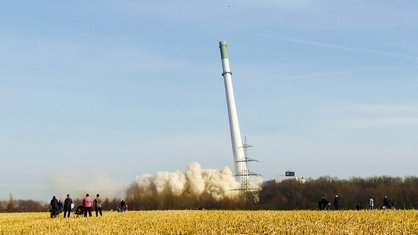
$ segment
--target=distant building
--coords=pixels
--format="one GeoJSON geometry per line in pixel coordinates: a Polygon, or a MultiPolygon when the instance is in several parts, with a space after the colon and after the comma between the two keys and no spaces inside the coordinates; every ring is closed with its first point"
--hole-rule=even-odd
{"type": "Polygon", "coordinates": [[[294,177],[295,176],[295,172],[293,171],[286,171],[285,174],[286,177],[294,177]]]}
{"type": "Polygon", "coordinates": [[[305,183],[305,179],[302,177],[296,177],[296,175],[294,171],[286,171],[284,176],[282,175],[278,178],[277,178],[273,180],[277,183],[282,181],[285,180],[293,179],[300,183],[305,183]]]}

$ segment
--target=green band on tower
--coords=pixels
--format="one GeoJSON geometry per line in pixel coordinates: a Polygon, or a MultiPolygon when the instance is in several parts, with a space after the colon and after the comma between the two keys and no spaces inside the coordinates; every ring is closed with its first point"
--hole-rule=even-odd
{"type": "Polygon", "coordinates": [[[228,59],[228,56],[227,45],[226,41],[220,41],[219,44],[220,49],[221,53],[221,58],[224,59],[228,59]]]}

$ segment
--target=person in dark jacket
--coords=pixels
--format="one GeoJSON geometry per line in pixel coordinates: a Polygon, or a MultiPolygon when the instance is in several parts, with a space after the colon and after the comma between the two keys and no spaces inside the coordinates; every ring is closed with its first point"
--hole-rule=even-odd
{"type": "Polygon", "coordinates": [[[340,199],[338,195],[336,195],[333,202],[334,208],[335,210],[339,210],[339,201],[340,199]]]}
{"type": "Polygon", "coordinates": [[[386,196],[384,196],[383,205],[382,209],[392,209],[394,205],[392,201],[386,196]]]}
{"type": "Polygon", "coordinates": [[[120,212],[125,212],[126,210],[126,206],[127,208],[126,202],[123,200],[121,200],[120,205],[120,212]]]}
{"type": "Polygon", "coordinates": [[[321,210],[328,210],[329,208],[329,203],[325,196],[322,196],[321,199],[321,210]]]}
{"type": "Polygon", "coordinates": [[[64,201],[64,218],[66,218],[67,213],[68,215],[68,219],[70,216],[71,212],[73,203],[72,199],[71,199],[69,194],[67,194],[67,198],[64,201]]]}
{"type": "Polygon", "coordinates": [[[59,205],[58,201],[54,195],[50,203],[51,209],[51,218],[55,218],[59,213],[59,205]]]}

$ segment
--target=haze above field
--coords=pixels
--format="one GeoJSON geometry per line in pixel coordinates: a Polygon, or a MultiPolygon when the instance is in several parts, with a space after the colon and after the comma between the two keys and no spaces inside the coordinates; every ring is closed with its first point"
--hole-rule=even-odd
{"type": "Polygon", "coordinates": [[[398,1],[336,1],[316,0],[254,1],[240,0],[195,2],[189,1],[143,1],[137,0],[79,1],[67,2],[43,1],[4,1],[0,9],[0,153],[1,166],[0,199],[8,199],[11,192],[15,198],[49,200],[55,194],[62,198],[67,192],[81,196],[84,192],[121,196],[120,192],[138,176],[163,171],[185,171],[188,164],[198,161],[203,169],[221,169],[226,166],[233,170],[233,164],[221,63],[218,45],[219,40],[227,40],[241,131],[253,148],[249,149],[249,157],[259,159],[260,163],[250,164],[250,169],[268,179],[279,177],[287,170],[295,170],[297,176],[314,178],[325,175],[341,178],[387,175],[398,176],[416,175],[418,144],[418,78],[418,2],[410,0],[398,1]]]}

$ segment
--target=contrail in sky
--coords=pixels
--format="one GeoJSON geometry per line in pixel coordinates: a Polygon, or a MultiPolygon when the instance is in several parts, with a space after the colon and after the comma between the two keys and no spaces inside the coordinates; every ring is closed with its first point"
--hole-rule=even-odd
{"type": "Polygon", "coordinates": [[[276,39],[282,41],[307,45],[310,45],[318,47],[330,48],[340,50],[351,51],[355,51],[369,53],[382,55],[394,57],[399,57],[409,59],[414,59],[414,60],[418,59],[418,56],[404,54],[386,51],[363,48],[349,47],[332,44],[319,42],[303,40],[297,39],[276,37],[267,35],[257,34],[256,36],[267,38],[276,39]]]}

